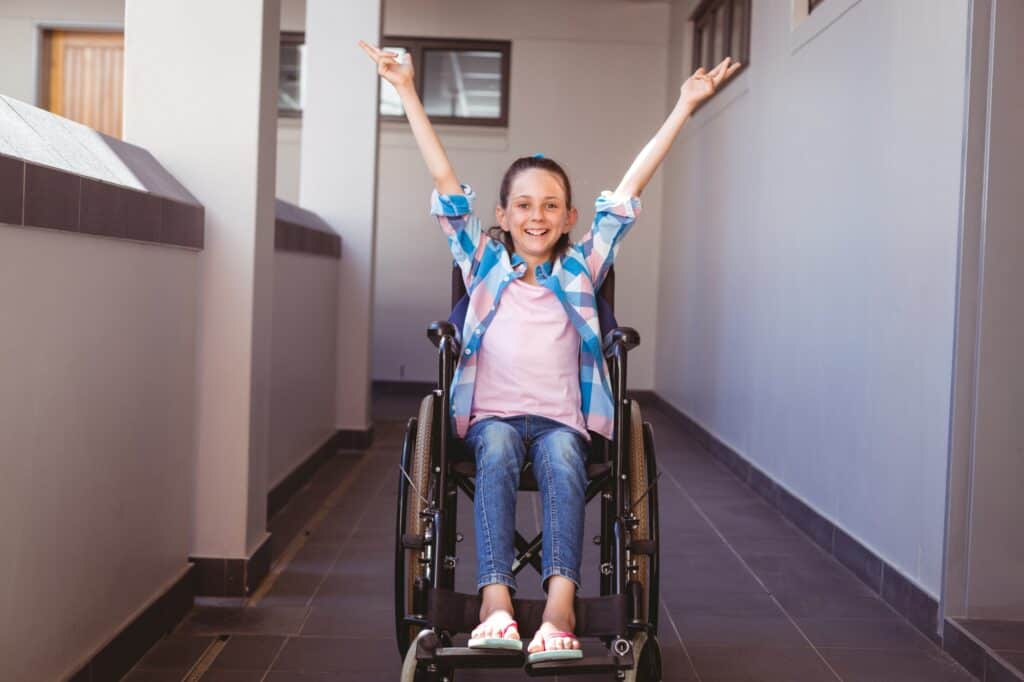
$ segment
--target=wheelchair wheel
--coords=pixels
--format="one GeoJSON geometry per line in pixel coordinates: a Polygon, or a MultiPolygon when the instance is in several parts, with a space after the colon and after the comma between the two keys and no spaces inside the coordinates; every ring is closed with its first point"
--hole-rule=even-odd
{"type": "Polygon", "coordinates": [[[404,547],[403,536],[424,536],[425,522],[421,514],[426,507],[423,497],[428,497],[435,413],[438,401],[432,392],[422,400],[417,418],[409,421],[403,447],[402,468],[406,475],[399,474],[399,510],[396,524],[395,603],[396,638],[400,654],[405,657],[420,631],[420,625],[405,623],[405,616],[414,612],[413,598],[415,581],[424,575],[424,565],[419,561],[420,549],[404,547]],[[409,483],[409,479],[415,486],[415,490],[409,483]]]}
{"type": "Polygon", "coordinates": [[[633,669],[625,671],[624,682],[660,682],[662,678],[662,672],[660,646],[655,636],[642,631],[635,635],[633,641],[633,651],[635,664],[633,669]]]}
{"type": "Polygon", "coordinates": [[[430,670],[418,664],[416,657],[418,641],[420,637],[430,637],[434,635],[433,631],[429,629],[423,629],[412,640],[404,656],[399,681],[404,682],[455,682],[455,675],[454,670],[430,670]]]}
{"type": "MultiPolygon", "coordinates": [[[[646,541],[652,539],[652,531],[657,529],[657,494],[652,488],[656,480],[656,466],[653,455],[653,445],[649,424],[644,424],[639,404],[634,399],[630,406],[630,435],[628,468],[629,474],[629,501],[638,523],[632,534],[632,540],[646,541]]],[[[642,593],[640,618],[650,622],[656,634],[658,612],[657,553],[653,555],[638,554],[633,557],[638,566],[637,577],[642,593]]]]}

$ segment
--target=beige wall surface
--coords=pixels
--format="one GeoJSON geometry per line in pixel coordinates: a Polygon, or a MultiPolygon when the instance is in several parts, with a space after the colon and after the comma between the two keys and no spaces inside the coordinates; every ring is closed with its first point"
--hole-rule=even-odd
{"type": "Polygon", "coordinates": [[[968,581],[961,615],[972,618],[1024,619],[1024,504],[1020,495],[1024,482],[1024,365],[1020,358],[1024,342],[1024,307],[1019,294],[1024,288],[1024,272],[1020,262],[1024,249],[1024,232],[1021,228],[1024,200],[1021,193],[1021,179],[1024,175],[1024,133],[1021,128],[1021,116],[1024,111],[1024,85],[1017,70],[1024,61],[1024,46],[1019,38],[1024,28],[1024,5],[1013,0],[998,0],[991,3],[995,17],[990,26],[994,32],[989,47],[989,142],[985,181],[980,275],[963,283],[980,297],[980,324],[967,332],[977,344],[974,415],[972,428],[973,468],[971,478],[968,581]]]}
{"type": "Polygon", "coordinates": [[[5,539],[0,582],[0,680],[55,680],[69,674],[186,570],[194,515],[194,402],[197,254],[189,250],[53,231],[0,226],[0,376],[0,535],[5,539]]]}
{"type": "Polygon", "coordinates": [[[268,485],[270,489],[305,460],[334,433],[335,371],[338,295],[338,259],[277,251],[274,262],[273,324],[268,485]]]}
{"type": "MultiPolygon", "coordinates": [[[[395,0],[387,3],[383,31],[388,34],[512,40],[510,126],[504,130],[439,126],[439,132],[460,180],[473,186],[479,198],[475,209],[486,226],[492,224],[499,183],[506,168],[516,157],[541,152],[565,165],[581,215],[572,237],[580,239],[593,217],[593,201],[601,190],[614,188],[636,155],[664,120],[667,4],[571,1],[555,3],[533,0],[522,3],[395,0]]],[[[449,314],[451,257],[441,232],[429,214],[430,179],[406,124],[383,125],[380,144],[373,373],[374,379],[432,381],[437,373],[436,351],[425,338],[426,324],[449,314]]],[[[657,175],[642,197],[645,211],[621,249],[617,267],[617,312],[620,323],[637,328],[644,342],[630,356],[630,386],[635,389],[652,388],[655,335],[656,255],[661,224],[661,178],[657,175]]]]}
{"type": "MultiPolygon", "coordinates": [[[[693,118],[670,157],[665,180],[665,223],[662,234],[656,391],[935,597],[941,582],[963,116],[967,2],[836,0],[822,4],[803,27],[792,30],[788,3],[755,3],[750,67],[693,118]]],[[[689,63],[687,20],[694,1],[673,4],[671,58],[689,63]]]]}

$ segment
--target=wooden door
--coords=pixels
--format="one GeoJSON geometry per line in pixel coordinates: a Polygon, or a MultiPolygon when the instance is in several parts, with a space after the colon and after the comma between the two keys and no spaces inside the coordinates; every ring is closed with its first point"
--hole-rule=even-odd
{"type": "Polygon", "coordinates": [[[57,114],[84,124],[106,134],[120,138],[122,133],[123,61],[123,32],[76,31],[50,30],[44,34],[43,65],[44,85],[42,89],[45,108],[57,114]]]}

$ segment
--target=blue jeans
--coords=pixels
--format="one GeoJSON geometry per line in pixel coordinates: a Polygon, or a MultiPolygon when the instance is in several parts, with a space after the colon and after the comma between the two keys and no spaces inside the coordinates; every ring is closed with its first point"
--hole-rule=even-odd
{"type": "Polygon", "coordinates": [[[543,511],[542,580],[546,591],[549,576],[557,575],[569,578],[579,589],[586,485],[586,461],[590,445],[580,433],[570,427],[545,417],[527,415],[504,418],[486,418],[471,425],[465,439],[475,458],[477,468],[474,505],[478,567],[478,590],[490,584],[503,584],[515,592],[516,584],[511,568],[514,556],[515,511],[520,472],[529,457],[538,486],[543,511]]]}

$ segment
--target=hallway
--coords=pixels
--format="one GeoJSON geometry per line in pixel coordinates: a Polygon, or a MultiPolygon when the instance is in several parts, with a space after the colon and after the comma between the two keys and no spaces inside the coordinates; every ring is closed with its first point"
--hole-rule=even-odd
{"type": "MultiPolygon", "coordinates": [[[[974,679],[730,473],[656,408],[646,407],[644,417],[653,424],[661,477],[662,607],[660,633],[665,681],[740,682],[948,682],[974,679]]],[[[392,609],[394,494],[405,419],[414,414],[417,399],[384,395],[375,400],[376,432],[373,447],[364,453],[343,452],[332,458],[272,521],[274,564],[269,578],[249,600],[200,599],[183,623],[155,646],[123,680],[127,682],[280,682],[397,679],[400,661],[394,642],[392,609]]],[[[460,501],[460,528],[466,535],[460,558],[458,590],[472,591],[472,511],[465,496],[460,501]]],[[[519,528],[533,531],[539,522],[532,494],[520,493],[519,528]]],[[[460,671],[458,680],[527,680],[520,671],[460,671]]],[[[584,592],[596,593],[596,546],[585,544],[584,592]]],[[[521,596],[540,596],[538,576],[526,570],[519,576],[521,596]]],[[[586,538],[592,537],[597,506],[589,506],[586,538]]]]}

